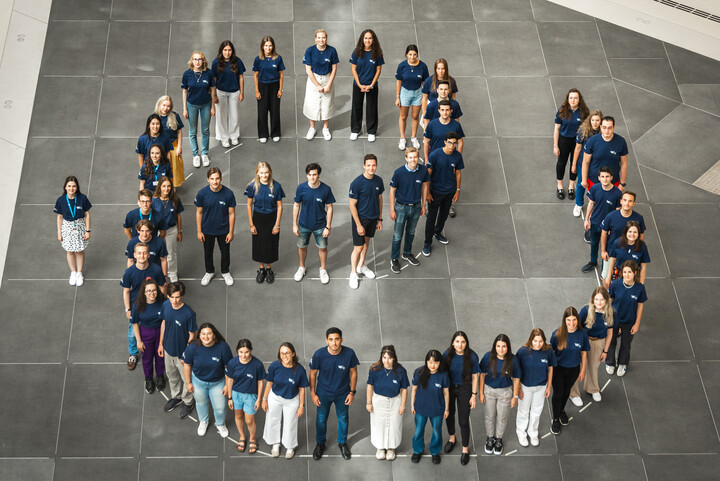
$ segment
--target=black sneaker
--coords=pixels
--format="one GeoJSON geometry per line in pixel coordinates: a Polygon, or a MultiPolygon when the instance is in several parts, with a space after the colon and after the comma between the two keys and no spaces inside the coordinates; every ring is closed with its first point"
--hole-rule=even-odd
{"type": "Polygon", "coordinates": [[[351,452],[347,444],[345,443],[340,443],[338,444],[342,457],[346,460],[352,459],[351,458],[351,452]]]}
{"type": "Polygon", "coordinates": [[[411,457],[411,461],[416,464],[420,462],[422,455],[422,454],[417,453],[413,453],[411,457]]]}
{"type": "Polygon", "coordinates": [[[167,401],[167,402],[163,408],[165,412],[170,412],[178,405],[182,403],[182,400],[178,398],[172,398],[167,401]]]}
{"type": "Polygon", "coordinates": [[[585,273],[592,271],[593,269],[597,267],[597,263],[595,262],[589,262],[581,268],[582,272],[585,273]]]}
{"type": "Polygon", "coordinates": [[[402,254],[401,258],[406,261],[410,264],[414,266],[418,266],[421,264],[413,254],[402,254]]]}
{"type": "Polygon", "coordinates": [[[146,378],[145,381],[145,391],[149,394],[150,394],[154,393],[155,389],[155,384],[152,378],[146,378]]]}
{"type": "Polygon", "coordinates": [[[314,448],[313,455],[313,459],[317,461],[321,459],[323,455],[325,449],[325,445],[323,444],[316,444],[316,447],[314,448]]]}
{"type": "Polygon", "coordinates": [[[551,427],[551,433],[555,435],[559,435],[560,434],[561,426],[560,421],[557,419],[553,419],[551,427]]]}
{"type": "Polygon", "coordinates": [[[193,412],[195,405],[194,401],[192,404],[184,404],[184,402],[179,416],[181,420],[186,418],[193,412]]]}
{"type": "Polygon", "coordinates": [[[266,268],[265,271],[266,275],[265,280],[267,284],[271,284],[273,283],[275,279],[275,275],[274,271],[270,268],[266,268]]]}
{"type": "Polygon", "coordinates": [[[156,385],[156,390],[161,391],[165,388],[166,384],[164,375],[161,375],[156,377],[155,383],[156,385]]]}
{"type": "Polygon", "coordinates": [[[440,243],[445,245],[449,243],[448,239],[446,238],[441,234],[434,234],[435,239],[437,239],[440,243]]]}
{"type": "Polygon", "coordinates": [[[401,267],[399,261],[396,259],[391,259],[391,271],[396,274],[400,274],[401,270],[401,267]]]}
{"type": "Polygon", "coordinates": [[[569,424],[569,420],[567,415],[564,411],[562,411],[559,417],[559,421],[561,425],[566,426],[569,424]]]}
{"type": "Polygon", "coordinates": [[[495,441],[493,453],[496,455],[501,455],[503,451],[503,447],[502,438],[497,438],[495,441]]]}
{"type": "Polygon", "coordinates": [[[455,218],[457,214],[456,213],[454,206],[451,206],[449,210],[449,217],[451,218],[455,218]]]}
{"type": "Polygon", "coordinates": [[[266,270],[263,268],[257,270],[256,282],[259,284],[263,283],[265,281],[266,277],[266,270]]]}
{"type": "Polygon", "coordinates": [[[432,463],[435,464],[439,464],[441,463],[441,459],[440,455],[432,455],[432,463]]]}
{"type": "Polygon", "coordinates": [[[591,238],[590,231],[588,230],[584,232],[583,238],[586,243],[591,244],[591,238]]]}
{"type": "Polygon", "coordinates": [[[486,443],[485,446],[485,453],[488,454],[492,454],[494,449],[495,442],[495,438],[493,437],[487,437],[486,443]]]}

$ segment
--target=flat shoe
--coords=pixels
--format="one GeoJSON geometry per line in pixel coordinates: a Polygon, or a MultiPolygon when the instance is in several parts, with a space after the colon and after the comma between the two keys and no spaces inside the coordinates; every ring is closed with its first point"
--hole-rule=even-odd
{"type": "Polygon", "coordinates": [[[558,188],[556,194],[557,198],[562,200],[563,199],[565,198],[565,194],[564,189],[560,188],[558,188]]]}
{"type": "Polygon", "coordinates": [[[444,452],[446,453],[449,453],[454,449],[456,442],[450,441],[449,441],[445,444],[444,448],[444,452]]]}
{"type": "Polygon", "coordinates": [[[567,196],[569,200],[575,200],[576,196],[575,195],[575,190],[569,189],[568,192],[567,196]]]}

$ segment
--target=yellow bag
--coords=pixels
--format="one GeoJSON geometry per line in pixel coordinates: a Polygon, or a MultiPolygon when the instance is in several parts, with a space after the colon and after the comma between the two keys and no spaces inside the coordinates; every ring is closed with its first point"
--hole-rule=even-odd
{"type": "Polygon", "coordinates": [[[182,156],[177,154],[177,150],[178,144],[177,145],[177,138],[173,143],[174,150],[171,153],[171,165],[173,176],[173,186],[176,188],[180,187],[183,183],[185,179],[184,164],[182,156]]]}

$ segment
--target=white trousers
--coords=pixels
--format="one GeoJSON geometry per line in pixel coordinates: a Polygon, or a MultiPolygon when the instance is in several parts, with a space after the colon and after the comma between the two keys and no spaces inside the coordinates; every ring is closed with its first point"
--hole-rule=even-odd
{"type": "Polygon", "coordinates": [[[266,443],[270,445],[281,443],[287,449],[295,449],[298,445],[298,419],[296,415],[300,403],[298,395],[292,399],[286,399],[276,395],[271,391],[268,397],[268,409],[266,416],[263,434],[263,438],[266,443]]]}
{"type": "MultiPolygon", "coordinates": [[[[315,85],[308,76],[306,86],[306,90],[303,108],[303,113],[309,120],[320,121],[328,120],[335,115],[334,96],[334,84],[329,93],[320,93],[315,85]]],[[[326,86],[330,79],[330,75],[315,75],[316,79],[321,86],[326,86]]]]}
{"type": "Polygon", "coordinates": [[[178,230],[176,225],[172,227],[167,229],[165,238],[164,238],[168,254],[167,257],[168,271],[168,275],[177,276],[177,238],[178,230]]]}
{"type": "Polygon", "coordinates": [[[240,134],[239,130],[238,113],[239,102],[238,104],[239,91],[233,92],[228,92],[217,90],[215,91],[219,101],[215,106],[216,108],[216,139],[220,141],[225,141],[239,138],[240,134]]]}
{"type": "Polygon", "coordinates": [[[546,385],[528,387],[522,384],[523,399],[518,400],[516,424],[516,432],[519,437],[525,437],[526,434],[533,438],[537,438],[540,418],[544,405],[546,385]]]}
{"type": "Polygon", "coordinates": [[[402,438],[402,417],[399,412],[401,401],[401,395],[390,398],[374,393],[372,397],[372,401],[373,411],[370,415],[371,437],[371,442],[376,449],[395,449],[400,445],[402,438]]]}

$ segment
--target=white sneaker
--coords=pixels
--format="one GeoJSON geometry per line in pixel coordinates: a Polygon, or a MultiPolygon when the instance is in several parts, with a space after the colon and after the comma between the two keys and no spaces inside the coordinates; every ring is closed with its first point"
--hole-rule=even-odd
{"type": "Polygon", "coordinates": [[[193,156],[193,165],[195,168],[199,168],[201,165],[201,160],[200,156],[193,156]]]}
{"type": "Polygon", "coordinates": [[[319,274],[321,282],[321,283],[326,284],[328,284],[330,279],[326,269],[319,269],[319,274]]]}
{"type": "Polygon", "coordinates": [[[280,453],[280,444],[274,444],[271,451],[271,455],[274,457],[279,457],[280,453]]]}
{"type": "Polygon", "coordinates": [[[312,140],[314,137],[316,133],[316,129],[314,127],[310,127],[306,135],[306,139],[308,140],[312,140]]]}
{"type": "Polygon", "coordinates": [[[306,271],[307,270],[303,267],[299,267],[295,274],[294,275],[294,280],[298,282],[302,280],[305,275],[306,271]]]}
{"type": "Polygon", "coordinates": [[[230,146],[230,141],[228,140],[222,140],[221,143],[222,147],[227,148],[231,147],[230,146]]]}
{"type": "Polygon", "coordinates": [[[405,138],[402,138],[398,143],[398,149],[402,151],[403,151],[406,149],[406,145],[407,143],[405,138]]]}
{"type": "Polygon", "coordinates": [[[394,460],[396,456],[396,453],[394,449],[388,449],[386,455],[386,459],[390,461],[394,460]]]}
{"type": "Polygon", "coordinates": [[[205,274],[201,280],[201,285],[203,286],[207,286],[211,281],[213,279],[214,273],[205,273],[205,274]]]}
{"type": "Polygon", "coordinates": [[[359,285],[359,279],[356,273],[351,273],[349,279],[349,284],[352,289],[358,289],[359,285]]]}
{"type": "Polygon", "coordinates": [[[530,440],[530,442],[532,446],[538,446],[540,442],[539,438],[537,437],[532,437],[531,435],[530,440]]]}
{"type": "Polygon", "coordinates": [[[272,138],[273,142],[277,142],[276,143],[280,141],[280,137],[278,136],[272,138]]]}
{"type": "Polygon", "coordinates": [[[267,138],[259,138],[259,142],[263,144],[267,142],[267,138]]]}
{"type": "Polygon", "coordinates": [[[605,368],[608,375],[613,375],[615,372],[615,368],[614,366],[606,365],[605,364],[605,368]]]}
{"type": "Polygon", "coordinates": [[[234,146],[240,145],[239,138],[234,138],[232,139],[231,140],[231,144],[234,146]]]}
{"type": "Polygon", "coordinates": [[[216,426],[216,427],[221,437],[224,438],[228,437],[229,433],[229,432],[226,426],[224,425],[223,425],[216,426]]]}
{"type": "Polygon", "coordinates": [[[288,449],[286,452],[285,458],[288,459],[290,459],[294,457],[295,451],[294,449],[288,449]]]}
{"type": "Polygon", "coordinates": [[[205,168],[206,167],[210,165],[210,159],[208,155],[204,154],[200,157],[202,157],[202,164],[205,168]]]}
{"type": "Polygon", "coordinates": [[[329,129],[327,128],[323,128],[322,131],[323,136],[326,141],[330,141],[332,139],[332,135],[329,129]]]}
{"type": "Polygon", "coordinates": [[[229,272],[227,273],[223,273],[222,276],[227,286],[231,286],[234,284],[234,280],[231,274],[229,272]]]}
{"type": "Polygon", "coordinates": [[[351,141],[356,141],[358,138],[359,134],[357,133],[351,133],[349,138],[350,138],[351,141]]]}
{"type": "Polygon", "coordinates": [[[581,398],[582,397],[576,396],[578,397],[572,397],[572,395],[569,399],[574,405],[578,407],[582,407],[583,406],[583,402],[581,398]]]}
{"type": "Polygon", "coordinates": [[[376,140],[376,136],[373,134],[368,134],[368,142],[374,142],[376,140]]]}
{"type": "Polygon", "coordinates": [[[77,273],[74,271],[72,271],[70,276],[69,279],[69,285],[74,286],[76,285],[76,279],[77,273]]]}
{"type": "Polygon", "coordinates": [[[375,273],[366,266],[362,265],[357,268],[357,273],[359,274],[363,274],[366,278],[370,279],[374,279],[376,277],[375,273]]]}
{"type": "Polygon", "coordinates": [[[527,447],[529,444],[527,435],[523,434],[524,435],[519,435],[518,433],[518,440],[520,445],[524,447],[527,447]]]}
{"type": "Polygon", "coordinates": [[[203,421],[199,421],[197,432],[198,436],[205,436],[206,433],[208,428],[208,422],[203,421]]]}
{"type": "Polygon", "coordinates": [[[84,281],[83,273],[78,271],[76,275],[76,280],[75,285],[79,287],[83,285],[84,281]]]}
{"type": "Polygon", "coordinates": [[[617,372],[617,376],[620,377],[624,376],[626,372],[627,366],[625,365],[618,365],[617,372]]]}
{"type": "Polygon", "coordinates": [[[381,460],[385,459],[386,457],[386,451],[383,449],[378,449],[376,453],[376,459],[381,460]]]}
{"type": "Polygon", "coordinates": [[[595,402],[601,402],[602,400],[602,396],[600,392],[597,392],[592,394],[592,397],[595,402]]]}
{"type": "Polygon", "coordinates": [[[575,205],[573,209],[572,213],[574,217],[580,217],[582,212],[582,206],[575,205]]]}
{"type": "Polygon", "coordinates": [[[411,140],[412,146],[418,149],[420,148],[420,144],[417,138],[416,137],[412,137],[411,140]]]}
{"type": "Polygon", "coordinates": [[[178,278],[177,273],[168,273],[168,276],[170,280],[170,282],[178,282],[178,278]]]}

